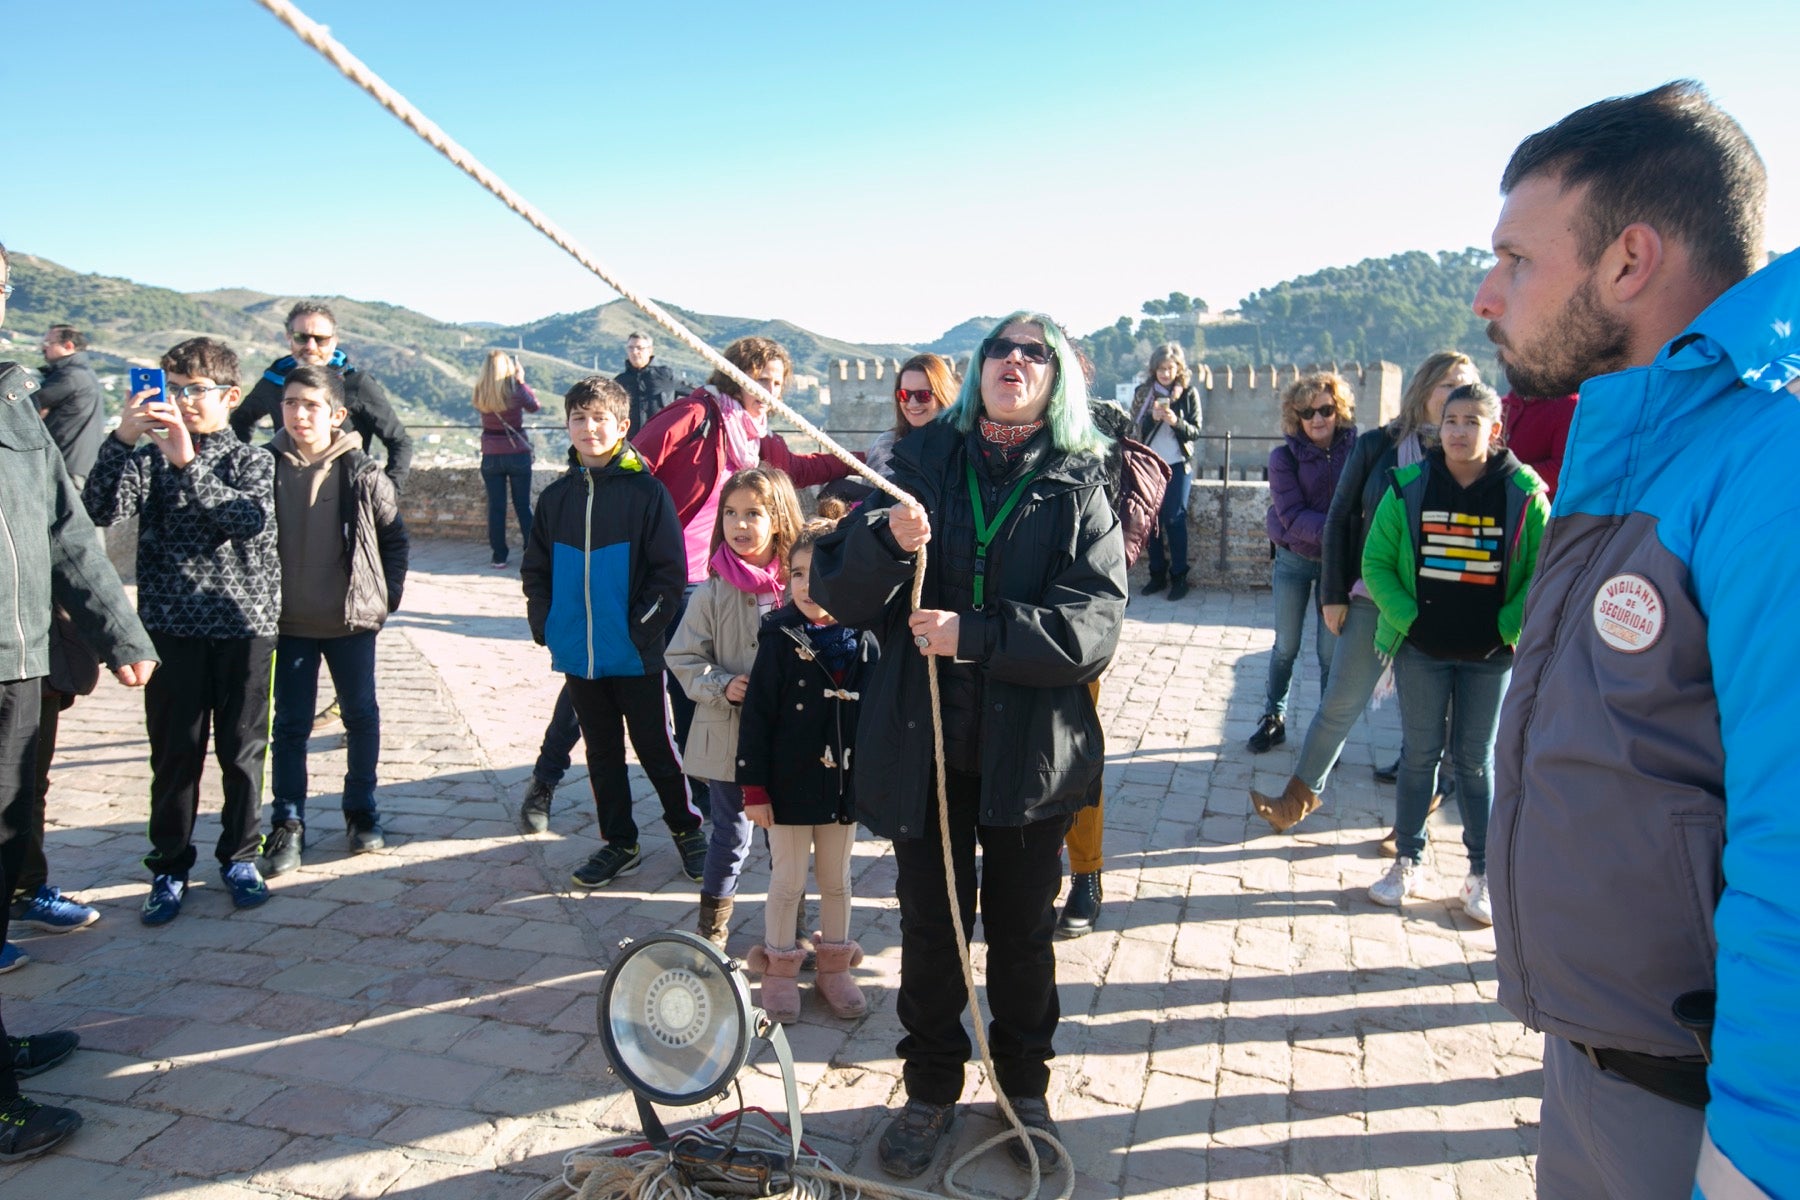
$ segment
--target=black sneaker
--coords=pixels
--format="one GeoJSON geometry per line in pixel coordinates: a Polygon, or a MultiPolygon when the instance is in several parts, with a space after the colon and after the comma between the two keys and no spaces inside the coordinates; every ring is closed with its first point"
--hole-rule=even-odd
{"type": "Polygon", "coordinates": [[[703,882],[708,843],[708,839],[699,829],[690,831],[673,833],[674,842],[682,859],[684,873],[695,882],[703,882]]]}
{"type": "Polygon", "coordinates": [[[878,1142],[878,1160],[883,1169],[897,1178],[910,1179],[919,1176],[929,1168],[945,1136],[955,1125],[955,1105],[909,1100],[902,1111],[889,1125],[878,1142]]]}
{"type": "Polygon", "coordinates": [[[529,784],[523,798],[520,817],[520,828],[527,833],[544,833],[548,830],[550,812],[555,794],[555,785],[546,783],[534,777],[529,784]]]}
{"type": "Polygon", "coordinates": [[[346,814],[347,835],[351,852],[356,855],[384,849],[386,845],[384,832],[374,811],[355,811],[346,814]]]}
{"type": "Polygon", "coordinates": [[[62,1141],[82,1125],[82,1116],[73,1110],[35,1103],[19,1096],[0,1105],[0,1163],[8,1163],[31,1158],[50,1149],[62,1141]]]}
{"type": "MultiPolygon", "coordinates": [[[[1046,1101],[1041,1098],[1008,1098],[1021,1123],[1029,1129],[1041,1130],[1060,1141],[1060,1130],[1049,1114],[1046,1101]]],[[[1037,1155],[1041,1172],[1048,1173],[1061,1166],[1061,1155],[1048,1143],[1034,1137],[1032,1143],[1037,1155]]],[[[1016,1135],[1006,1143],[1009,1155],[1015,1164],[1025,1171],[1030,1169],[1030,1158],[1021,1140],[1016,1135]]]]}
{"type": "Polygon", "coordinates": [[[277,823],[265,840],[263,851],[265,863],[262,873],[265,878],[272,878],[301,867],[304,838],[304,830],[301,822],[291,819],[277,823]]]}
{"type": "Polygon", "coordinates": [[[635,873],[641,865],[641,856],[638,846],[625,847],[606,845],[573,872],[571,878],[576,886],[587,889],[594,889],[607,886],[616,878],[635,873]]]}
{"type": "Polygon", "coordinates": [[[1397,759],[1392,763],[1386,766],[1377,765],[1372,767],[1372,774],[1375,781],[1380,784],[1391,785],[1396,784],[1401,760],[1397,759]]]}
{"type": "Polygon", "coordinates": [[[6,1050],[18,1078],[34,1076],[53,1067],[68,1057],[79,1046],[80,1036],[72,1031],[62,1030],[30,1037],[6,1039],[6,1050]]]}
{"type": "Polygon", "coordinates": [[[1285,742],[1285,723],[1283,717],[1270,714],[1264,714],[1257,729],[1248,740],[1247,747],[1251,753],[1259,754],[1285,742]]]}
{"type": "Polygon", "coordinates": [[[1167,598],[1170,602],[1179,601],[1185,598],[1191,591],[1187,575],[1183,574],[1171,577],[1167,598]]]}
{"type": "Polygon", "coordinates": [[[1142,595],[1152,595],[1162,591],[1169,585],[1166,575],[1152,575],[1146,584],[1141,590],[1142,595]]]}

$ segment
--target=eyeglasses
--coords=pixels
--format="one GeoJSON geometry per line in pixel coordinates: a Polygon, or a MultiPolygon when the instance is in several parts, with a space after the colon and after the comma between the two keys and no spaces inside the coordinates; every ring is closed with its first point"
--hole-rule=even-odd
{"type": "Polygon", "coordinates": [[[1318,417],[1335,416],[1337,411],[1335,405],[1321,405],[1315,408],[1298,410],[1297,415],[1301,420],[1308,420],[1318,417]]]}
{"type": "Polygon", "coordinates": [[[910,390],[897,388],[894,393],[894,397],[897,403],[904,405],[913,404],[928,404],[935,403],[935,393],[929,389],[910,390]]]}
{"type": "Polygon", "coordinates": [[[229,390],[232,385],[206,384],[190,384],[179,387],[171,386],[165,390],[167,397],[173,399],[194,400],[202,398],[209,392],[229,390]]]}
{"type": "Polygon", "coordinates": [[[322,345],[335,340],[335,332],[325,334],[305,333],[290,333],[290,340],[296,344],[316,343],[322,345]]]}
{"type": "Polygon", "coordinates": [[[1027,362],[1041,365],[1049,363],[1052,356],[1051,350],[1044,342],[1026,341],[1016,341],[1002,337],[992,337],[983,341],[981,349],[983,357],[994,360],[1004,360],[1016,349],[1027,362]]]}
{"type": "Polygon", "coordinates": [[[13,294],[16,290],[15,286],[8,283],[0,283],[0,298],[4,298],[13,294]]]}

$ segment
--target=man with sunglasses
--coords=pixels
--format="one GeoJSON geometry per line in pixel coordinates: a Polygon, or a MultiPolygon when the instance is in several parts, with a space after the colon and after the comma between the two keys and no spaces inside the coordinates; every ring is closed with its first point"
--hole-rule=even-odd
{"type": "Polygon", "coordinates": [[[231,416],[230,427],[243,441],[249,441],[252,429],[267,416],[276,430],[282,427],[281,404],[286,375],[298,365],[329,366],[343,373],[348,425],[362,436],[365,450],[370,450],[378,439],[386,449],[385,470],[398,492],[403,492],[413,452],[411,438],[396,414],[382,385],[367,372],[351,365],[337,338],[337,323],[331,309],[322,303],[303,300],[294,304],[287,315],[286,327],[292,353],[274,361],[231,416]]]}
{"type": "Polygon", "coordinates": [[[669,368],[654,363],[654,344],[649,335],[635,330],[625,341],[626,370],[615,376],[615,381],[625,388],[630,398],[630,429],[642,430],[652,418],[674,401],[678,388],[674,374],[669,368]]]}

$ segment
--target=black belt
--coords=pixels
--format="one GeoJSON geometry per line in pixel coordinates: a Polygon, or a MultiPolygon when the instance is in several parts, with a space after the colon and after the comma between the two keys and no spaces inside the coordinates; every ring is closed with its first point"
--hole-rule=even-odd
{"type": "Polygon", "coordinates": [[[1641,1088],[1661,1097],[1694,1109],[1705,1109],[1710,1097],[1706,1079],[1707,1062],[1703,1059],[1663,1057],[1615,1049],[1599,1049],[1571,1041],[1570,1045],[1580,1052],[1598,1069],[1611,1072],[1641,1088]]]}

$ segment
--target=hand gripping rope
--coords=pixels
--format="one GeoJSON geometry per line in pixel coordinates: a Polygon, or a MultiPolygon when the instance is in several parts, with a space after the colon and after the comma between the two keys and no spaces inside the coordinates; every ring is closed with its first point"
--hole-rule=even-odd
{"type": "MultiPolygon", "coordinates": [[[[901,504],[916,504],[915,499],[870,469],[803,416],[772,395],[649,298],[629,288],[569,235],[472,155],[289,0],[255,0],[344,75],[447,159],[685,346],[786,417],[863,479],[901,504]]],[[[1041,1184],[1041,1165],[1033,1139],[1055,1146],[1067,1167],[1057,1200],[1068,1200],[1073,1190],[1073,1162],[1063,1146],[1044,1132],[1024,1128],[1006,1095],[996,1086],[997,1103],[1012,1128],[991,1137],[956,1160],[944,1177],[944,1185],[956,1198],[975,1199],[956,1183],[956,1176],[970,1161],[1010,1138],[1022,1139],[1032,1163],[1030,1188],[1022,1200],[1036,1200],[1041,1184]]],[[[977,1046],[990,1082],[995,1074],[957,898],[955,866],[947,833],[942,840],[951,919],[955,930],[977,1046]]],[[[911,1197],[929,1194],[843,1175],[822,1160],[818,1167],[796,1167],[797,1186],[794,1193],[808,1196],[855,1195],[911,1197]]],[[[927,656],[940,830],[949,829],[940,690],[935,656],[927,656]]],[[[582,1187],[582,1196],[673,1197],[668,1180],[651,1185],[658,1168],[651,1163],[633,1184],[610,1184],[604,1193],[582,1187]]],[[[919,549],[910,597],[914,610],[920,608],[928,551],[919,549]]],[[[600,1178],[590,1174],[589,1185],[600,1178]]]]}

